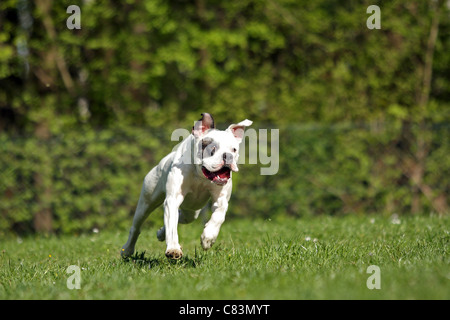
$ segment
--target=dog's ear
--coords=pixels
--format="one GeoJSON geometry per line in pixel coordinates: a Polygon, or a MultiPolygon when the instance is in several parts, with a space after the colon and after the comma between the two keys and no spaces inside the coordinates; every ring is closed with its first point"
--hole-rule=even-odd
{"type": "Polygon", "coordinates": [[[246,127],[250,126],[252,123],[253,122],[247,119],[243,121],[242,121],[237,124],[232,124],[225,130],[231,132],[239,143],[241,142],[244,136],[244,132],[245,128],[246,127]]]}
{"type": "Polygon", "coordinates": [[[214,121],[214,120],[211,114],[207,113],[203,113],[201,114],[202,118],[200,120],[196,121],[192,129],[192,134],[197,138],[198,138],[204,135],[206,131],[210,130],[215,128],[214,121]]]}

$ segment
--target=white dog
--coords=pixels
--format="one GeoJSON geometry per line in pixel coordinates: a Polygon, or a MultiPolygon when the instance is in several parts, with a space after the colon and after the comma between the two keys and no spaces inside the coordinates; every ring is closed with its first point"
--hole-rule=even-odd
{"type": "Polygon", "coordinates": [[[210,114],[204,112],[201,119],[195,123],[191,134],[181,142],[176,149],[161,160],[159,164],[148,173],[145,178],[127,242],[122,248],[122,257],[131,256],[134,252],[136,242],[140,232],[141,225],[151,212],[162,204],[164,205],[164,226],[157,233],[158,240],[166,242],[167,247],[165,254],[168,258],[177,259],[182,258],[182,249],[179,243],[177,228],[178,223],[189,223],[198,217],[210,198],[212,199],[212,214],[210,219],[206,224],[201,237],[202,247],[206,250],[210,248],[216,240],[225,217],[232,190],[231,171],[238,172],[237,162],[239,153],[239,145],[243,138],[245,127],[250,126],[253,122],[247,119],[237,124],[232,124],[224,131],[214,129],[214,120],[210,114]]]}

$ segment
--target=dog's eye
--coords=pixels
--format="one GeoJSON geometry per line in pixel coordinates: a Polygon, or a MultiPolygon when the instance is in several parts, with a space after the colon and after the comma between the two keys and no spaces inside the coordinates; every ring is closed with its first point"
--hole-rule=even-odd
{"type": "Polygon", "coordinates": [[[237,149],[235,148],[233,148],[232,151],[234,153],[236,153],[237,149]]]}
{"type": "Polygon", "coordinates": [[[210,155],[213,156],[216,150],[216,147],[214,146],[212,146],[210,150],[210,155]]]}

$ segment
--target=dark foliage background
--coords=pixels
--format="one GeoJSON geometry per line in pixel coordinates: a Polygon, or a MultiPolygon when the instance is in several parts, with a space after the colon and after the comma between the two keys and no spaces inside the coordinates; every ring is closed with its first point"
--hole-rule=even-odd
{"type": "Polygon", "coordinates": [[[245,164],[234,178],[240,193],[234,193],[228,216],[272,217],[323,214],[447,214],[449,187],[450,10],[447,1],[299,1],[295,0],[187,1],[99,1],[1,0],[0,10],[0,233],[53,232],[69,233],[128,224],[138,198],[143,176],[176,144],[169,139],[175,128],[190,128],[201,112],[212,112],[220,129],[247,118],[253,120],[255,129],[279,129],[280,165],[277,175],[260,175],[261,164],[245,164]],[[381,7],[381,30],[366,28],[367,7],[373,3],[381,7]],[[72,4],[81,7],[81,30],[68,30],[66,8],[72,4]]]}

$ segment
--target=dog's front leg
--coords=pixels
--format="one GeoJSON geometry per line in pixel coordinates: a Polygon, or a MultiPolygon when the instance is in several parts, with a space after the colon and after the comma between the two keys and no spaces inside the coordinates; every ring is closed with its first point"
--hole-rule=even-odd
{"type": "Polygon", "coordinates": [[[165,254],[168,258],[177,259],[181,258],[183,253],[179,242],[177,229],[179,214],[178,210],[184,198],[180,193],[179,195],[175,196],[168,196],[164,203],[164,214],[165,236],[167,248],[165,254]]]}
{"type": "Polygon", "coordinates": [[[205,227],[201,236],[201,244],[203,249],[207,250],[212,247],[216,240],[220,231],[221,226],[225,220],[226,213],[228,208],[228,202],[230,198],[231,192],[231,180],[220,194],[216,200],[213,199],[212,214],[210,220],[206,223],[205,227]]]}

